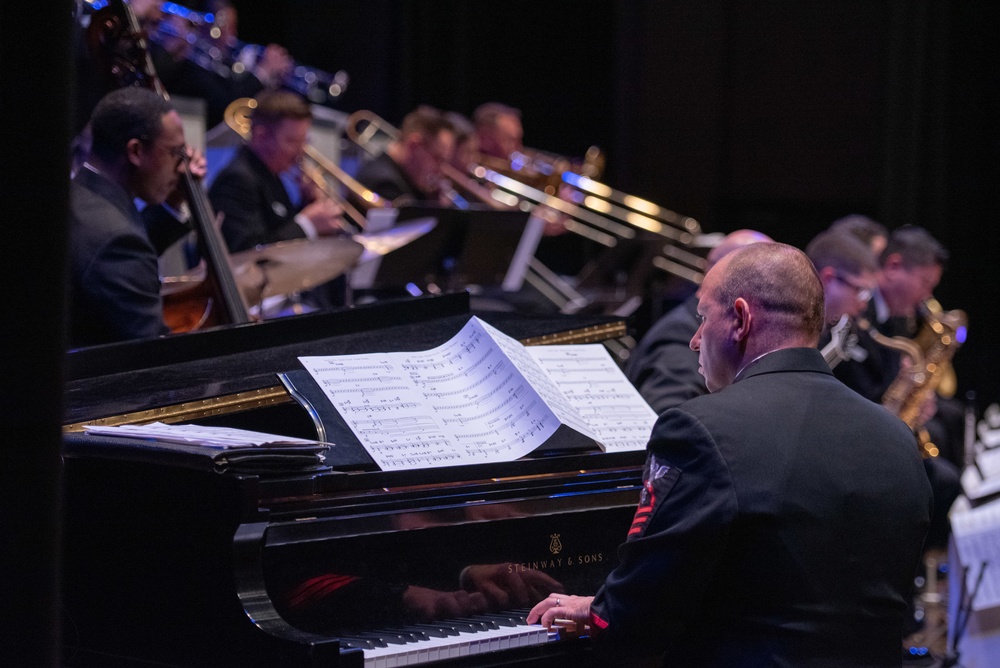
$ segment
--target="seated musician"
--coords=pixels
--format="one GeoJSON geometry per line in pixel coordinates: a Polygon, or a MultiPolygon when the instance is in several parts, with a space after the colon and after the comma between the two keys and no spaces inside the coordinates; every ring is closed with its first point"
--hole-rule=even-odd
{"type": "Polygon", "coordinates": [[[524,150],[523,139],[524,133],[520,110],[497,102],[488,102],[477,107],[473,114],[478,150],[482,155],[503,160],[509,160],[512,154],[524,150]]]}
{"type": "Polygon", "coordinates": [[[173,94],[202,99],[206,102],[206,124],[212,127],[222,122],[226,107],[236,99],[255,96],[265,90],[278,88],[293,67],[293,61],[285,48],[278,44],[269,44],[250,65],[233,67],[238,49],[236,11],[229,2],[212,2],[210,10],[217,18],[212,27],[219,28],[219,38],[213,38],[207,31],[209,26],[196,26],[188,19],[175,14],[165,14],[158,9],[150,11],[147,29],[150,36],[150,52],[156,69],[167,91],[173,94]],[[217,54],[216,59],[206,62],[210,53],[217,54]],[[198,48],[204,53],[195,53],[198,48]]]}
{"type": "MultiPolygon", "coordinates": [[[[940,280],[948,254],[941,244],[922,228],[906,226],[892,231],[879,260],[879,270],[871,301],[863,314],[869,323],[883,335],[911,338],[918,332],[921,320],[921,310],[940,280]]],[[[951,505],[961,492],[959,473],[963,456],[963,409],[956,402],[936,397],[932,394],[923,407],[918,426],[927,430],[943,455],[925,459],[924,464],[935,493],[935,513],[927,541],[928,547],[942,549],[946,547],[950,526],[947,515],[951,505]]],[[[900,373],[901,366],[906,363],[898,351],[876,343],[872,338],[861,333],[858,346],[865,352],[837,365],[833,371],[846,385],[873,401],[881,402],[883,395],[900,373]]]]}
{"type": "Polygon", "coordinates": [[[419,202],[451,206],[442,188],[444,177],[441,171],[442,164],[451,162],[455,149],[455,133],[453,127],[441,111],[429,106],[421,106],[404,117],[399,130],[399,136],[388,144],[383,153],[362,165],[357,174],[357,180],[383,198],[392,202],[397,206],[408,203],[419,202]]]}
{"type": "Polygon", "coordinates": [[[663,414],[654,427],[648,449],[644,491],[616,567],[595,597],[551,594],[533,608],[527,621],[546,625],[561,617],[589,624],[598,649],[611,650],[620,664],[628,653],[663,657],[665,665],[694,666],[786,665],[791,666],[898,666],[904,616],[929,519],[930,492],[910,431],[899,420],[836,381],[816,347],[823,324],[823,286],[805,253],[784,244],[758,243],[728,254],[706,274],[697,310],[701,323],[691,342],[710,392],[663,414]]]}
{"type": "Polygon", "coordinates": [[[157,205],[165,203],[180,211],[185,197],[179,183],[189,157],[193,174],[204,176],[204,159],[186,147],[181,118],[168,102],[151,90],[129,87],[108,93],[95,107],[90,122],[92,141],[86,160],[72,181],[69,252],[70,266],[70,343],[72,347],[159,336],[170,332],[164,323],[157,256],[191,229],[157,205]],[[141,216],[133,199],[140,199],[147,205],[141,216]]]}
{"type": "Polygon", "coordinates": [[[805,252],[813,263],[823,284],[827,331],[845,315],[855,319],[865,311],[877,284],[878,266],[870,248],[854,235],[835,231],[831,229],[816,236],[808,245],[805,252]]]}
{"type": "Polygon", "coordinates": [[[830,224],[828,230],[838,232],[848,233],[858,238],[870,247],[873,254],[876,258],[880,257],[887,243],[889,234],[887,228],[880,223],[866,216],[859,214],[852,214],[836,220],[830,224]]]}
{"type": "Polygon", "coordinates": [[[248,143],[240,147],[234,157],[216,176],[209,191],[209,197],[215,210],[223,215],[222,231],[230,251],[236,252],[287,240],[343,234],[346,225],[339,205],[317,191],[306,191],[306,202],[296,207],[280,176],[298,167],[313,118],[308,104],[300,95],[286,91],[268,91],[259,96],[253,113],[251,136],[248,143]]]}
{"type": "MultiPolygon", "coordinates": [[[[689,347],[690,341],[698,327],[697,309],[698,299],[695,293],[660,318],[645,334],[629,359],[626,368],[626,375],[643,397],[659,415],[691,398],[708,392],[698,367],[698,356],[689,347]]],[[[753,243],[771,240],[765,234],[751,230],[737,230],[727,235],[720,244],[711,250],[707,258],[709,269],[729,252],[753,243]]]]}

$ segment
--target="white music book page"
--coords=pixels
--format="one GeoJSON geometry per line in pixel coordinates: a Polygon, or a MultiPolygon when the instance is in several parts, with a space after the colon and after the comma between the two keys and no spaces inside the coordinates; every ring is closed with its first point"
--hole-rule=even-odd
{"type": "Polygon", "coordinates": [[[474,316],[454,338],[429,351],[298,358],[381,469],[386,470],[420,468],[517,460],[539,448],[562,427],[573,430],[606,451],[644,450],[656,416],[601,346],[544,346],[528,348],[474,316]]]}
{"type": "Polygon", "coordinates": [[[968,507],[968,503],[961,497],[953,507],[950,513],[953,537],[962,565],[968,568],[966,575],[968,592],[976,591],[976,596],[972,603],[972,609],[977,611],[1000,606],[1000,499],[975,508],[968,507]]]}

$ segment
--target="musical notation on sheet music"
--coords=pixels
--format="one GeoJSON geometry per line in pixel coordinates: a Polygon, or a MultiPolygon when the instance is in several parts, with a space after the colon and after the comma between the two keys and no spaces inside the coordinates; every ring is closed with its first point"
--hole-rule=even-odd
{"type": "Polygon", "coordinates": [[[641,449],[645,447],[657,414],[626,379],[603,345],[598,344],[527,347],[526,351],[546,372],[565,399],[586,422],[607,451],[641,449]]]}
{"type": "Polygon", "coordinates": [[[482,321],[474,317],[457,335],[438,347],[427,351],[299,358],[370,455],[383,470],[514,460],[535,451],[564,424],[605,449],[644,449],[655,415],[617,368],[602,346],[550,346],[544,355],[528,348],[482,321]],[[576,348],[589,349],[582,358],[571,350],[576,348]]]}

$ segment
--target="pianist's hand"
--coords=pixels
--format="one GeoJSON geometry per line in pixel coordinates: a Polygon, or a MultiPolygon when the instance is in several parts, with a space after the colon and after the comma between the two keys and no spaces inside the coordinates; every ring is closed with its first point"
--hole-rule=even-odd
{"type": "Polygon", "coordinates": [[[505,609],[526,606],[537,600],[547,592],[556,591],[561,593],[565,590],[560,583],[540,570],[516,570],[511,563],[472,565],[465,568],[460,575],[460,584],[464,590],[483,594],[493,609],[505,609]]]}
{"type": "Polygon", "coordinates": [[[403,592],[403,605],[417,618],[423,620],[445,619],[452,617],[460,617],[485,612],[488,608],[486,598],[480,593],[472,593],[462,590],[451,592],[444,592],[416,586],[410,586],[403,592]]]}
{"type": "Polygon", "coordinates": [[[560,593],[552,593],[533,607],[526,620],[530,624],[539,623],[546,628],[550,627],[556,619],[566,619],[574,621],[581,625],[589,623],[590,617],[590,607],[594,597],[565,595],[560,593]]]}

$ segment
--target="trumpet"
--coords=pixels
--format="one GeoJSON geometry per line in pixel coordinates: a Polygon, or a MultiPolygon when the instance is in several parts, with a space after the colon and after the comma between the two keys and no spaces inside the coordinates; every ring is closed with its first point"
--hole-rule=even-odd
{"type": "MultiPolygon", "coordinates": [[[[343,169],[308,143],[304,149],[304,158],[310,162],[302,171],[305,176],[345,210],[345,214],[359,229],[364,230],[366,223],[365,215],[350,199],[365,211],[374,208],[390,208],[391,204],[353,178],[343,169]],[[349,192],[349,197],[345,197],[327,180],[328,176],[349,192]]],[[[224,113],[224,122],[245,140],[249,137],[252,125],[252,114],[257,102],[251,98],[240,98],[229,104],[224,113]]]]}

